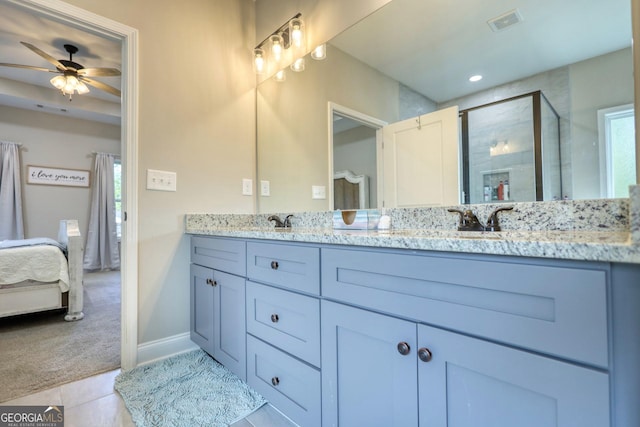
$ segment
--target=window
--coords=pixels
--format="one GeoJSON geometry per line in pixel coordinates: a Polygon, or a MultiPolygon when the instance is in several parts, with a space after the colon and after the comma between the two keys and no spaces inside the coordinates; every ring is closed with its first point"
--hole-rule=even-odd
{"type": "Polygon", "coordinates": [[[601,192],[603,197],[608,197],[620,198],[629,196],[628,189],[630,185],[636,182],[635,147],[635,126],[633,105],[624,105],[598,111],[598,123],[600,135],[601,192]]]}
{"type": "Polygon", "coordinates": [[[118,159],[114,163],[114,193],[116,226],[118,241],[121,237],[122,206],[122,201],[121,203],[122,193],[122,186],[121,163],[118,159]]]}

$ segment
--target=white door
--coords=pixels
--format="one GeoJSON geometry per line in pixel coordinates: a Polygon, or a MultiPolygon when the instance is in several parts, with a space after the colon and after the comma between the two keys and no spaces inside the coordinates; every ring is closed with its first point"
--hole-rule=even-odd
{"type": "Polygon", "coordinates": [[[460,200],[458,107],[455,106],[392,124],[383,127],[383,169],[384,207],[412,207],[458,205],[460,200]]]}

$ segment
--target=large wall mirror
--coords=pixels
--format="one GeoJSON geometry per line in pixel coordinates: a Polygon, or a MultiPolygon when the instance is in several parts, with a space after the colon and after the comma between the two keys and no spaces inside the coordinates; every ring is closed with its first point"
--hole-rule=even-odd
{"type": "MultiPolygon", "coordinates": [[[[257,92],[257,140],[258,212],[324,211],[340,207],[334,197],[334,178],[348,173],[365,178],[367,192],[362,207],[382,207],[385,202],[382,127],[400,122],[413,123],[424,130],[428,115],[455,107],[459,112],[455,140],[458,165],[446,165],[458,184],[457,194],[448,194],[445,200],[466,203],[628,197],[628,185],[635,183],[635,147],[631,8],[629,0],[504,0],[448,2],[427,2],[420,0],[394,0],[328,42],[326,59],[314,60],[307,56],[303,73],[286,70],[284,82],[271,78],[259,84],[257,92]],[[483,76],[479,81],[469,81],[475,75],[483,76]]],[[[404,154],[415,163],[409,175],[432,169],[442,152],[429,149],[418,155],[404,154]]],[[[416,180],[417,192],[430,186],[425,178],[416,180]]],[[[351,198],[361,201],[361,193],[351,198]]]]}

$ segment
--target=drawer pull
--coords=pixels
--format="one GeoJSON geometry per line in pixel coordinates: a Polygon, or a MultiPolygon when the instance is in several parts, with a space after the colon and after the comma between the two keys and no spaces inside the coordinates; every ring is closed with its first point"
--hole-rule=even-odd
{"type": "Polygon", "coordinates": [[[274,260],[273,262],[272,260],[270,265],[273,270],[277,270],[279,266],[278,262],[274,260]]]}
{"type": "Polygon", "coordinates": [[[431,351],[427,348],[422,347],[418,351],[418,356],[420,360],[424,362],[428,362],[432,360],[432,355],[431,351]]]}
{"type": "Polygon", "coordinates": [[[402,355],[408,355],[410,352],[410,347],[408,343],[404,342],[400,342],[399,344],[398,342],[397,348],[398,352],[402,355]]]}
{"type": "Polygon", "coordinates": [[[274,386],[278,386],[280,381],[278,377],[273,377],[271,380],[272,385],[274,386]]]}
{"type": "Polygon", "coordinates": [[[214,280],[210,278],[207,278],[206,281],[206,283],[214,287],[217,286],[217,282],[214,280]]]}
{"type": "Polygon", "coordinates": [[[279,321],[279,317],[278,314],[272,314],[271,316],[271,320],[273,323],[277,323],[279,321]]]}

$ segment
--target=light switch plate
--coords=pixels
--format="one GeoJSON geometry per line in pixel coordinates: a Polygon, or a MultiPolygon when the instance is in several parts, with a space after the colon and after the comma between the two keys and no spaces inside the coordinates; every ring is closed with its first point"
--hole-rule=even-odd
{"type": "Polygon", "coordinates": [[[261,187],[261,196],[270,196],[270,182],[266,180],[262,180],[260,181],[261,187]]]}
{"type": "Polygon", "coordinates": [[[326,199],[326,187],[324,186],[312,186],[312,199],[326,199]]]}
{"type": "Polygon", "coordinates": [[[175,192],[177,188],[177,175],[175,172],[147,169],[147,189],[151,190],[166,191],[175,192]]]}
{"type": "Polygon", "coordinates": [[[252,179],[243,179],[242,182],[242,195],[246,195],[249,196],[253,194],[253,188],[252,179]]]}

